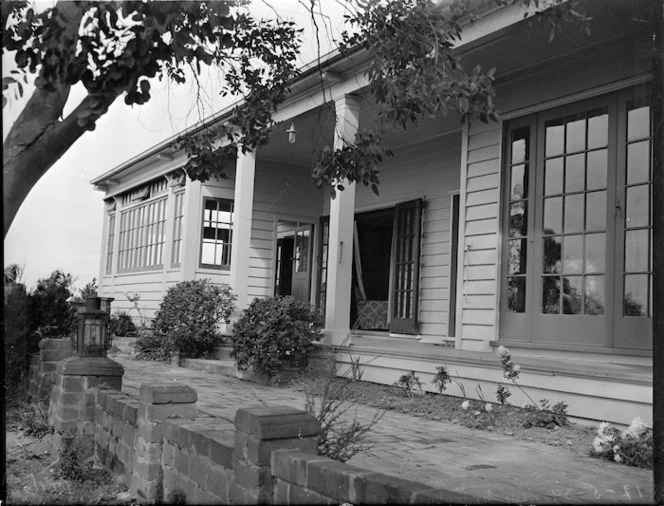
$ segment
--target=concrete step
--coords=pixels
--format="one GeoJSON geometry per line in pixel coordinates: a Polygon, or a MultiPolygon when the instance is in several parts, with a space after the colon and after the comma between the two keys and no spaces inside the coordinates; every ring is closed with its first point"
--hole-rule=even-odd
{"type": "Polygon", "coordinates": [[[112,340],[112,347],[110,351],[110,355],[111,354],[135,355],[135,351],[133,346],[137,339],[136,337],[116,337],[114,336],[112,340]]]}
{"type": "Polygon", "coordinates": [[[243,379],[248,379],[245,372],[238,371],[233,360],[200,359],[184,358],[180,362],[180,366],[189,369],[207,372],[211,374],[217,374],[234,378],[243,379]]]}

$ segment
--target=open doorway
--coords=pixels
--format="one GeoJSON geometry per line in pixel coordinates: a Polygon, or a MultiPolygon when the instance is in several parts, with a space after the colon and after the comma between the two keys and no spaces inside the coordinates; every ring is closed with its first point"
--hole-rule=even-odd
{"type": "Polygon", "coordinates": [[[390,277],[393,234],[394,208],[374,212],[358,214],[355,218],[354,245],[354,256],[352,282],[351,326],[356,329],[367,330],[387,330],[389,326],[390,277]]]}
{"type": "Polygon", "coordinates": [[[275,295],[290,295],[305,302],[310,302],[311,268],[311,254],[313,230],[313,225],[296,222],[279,220],[277,226],[276,265],[275,274],[275,295]]]}

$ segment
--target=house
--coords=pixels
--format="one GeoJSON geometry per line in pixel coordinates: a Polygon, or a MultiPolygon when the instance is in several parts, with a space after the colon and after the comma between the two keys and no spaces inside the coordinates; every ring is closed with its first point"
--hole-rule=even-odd
{"type": "MultiPolygon", "coordinates": [[[[404,372],[415,371],[429,390],[437,366],[444,365],[466,385],[463,393],[455,383],[447,392],[493,400],[497,382],[504,381],[495,349],[506,345],[521,368],[520,382],[533,398],[566,402],[575,418],[627,423],[636,415],[652,420],[652,176],[650,95],[652,75],[647,1],[604,0],[585,3],[592,20],[590,36],[569,25],[550,42],[548,25],[523,16],[521,8],[478,1],[478,19],[465,29],[457,48],[467,66],[495,67],[499,123],[463,125],[455,115],[423,121],[415,128],[390,132],[384,139],[395,154],[381,166],[380,197],[362,185],[350,185],[334,199],[310,183],[314,152],[341,142],[375,120],[375,109],[363,71],[367,56],[361,52],[351,60],[333,53],[319,65],[304,68],[288,100],[275,115],[279,124],[267,145],[252,153],[240,154],[227,179],[192,183],[180,169],[186,157],[165,141],[92,181],[106,202],[99,293],[116,299],[115,308],[123,309],[124,293],[138,293],[144,311],[154,311],[168,287],[182,280],[207,278],[232,285],[241,308],[254,298],[287,293],[319,306],[325,313],[325,343],[340,347],[339,362],[350,368],[352,357],[361,361],[365,380],[391,384],[404,372]],[[291,144],[287,130],[292,124],[297,134],[291,144]]],[[[512,388],[515,405],[528,400],[512,388]]],[[[208,121],[224,121],[225,110],[208,121]]]]}

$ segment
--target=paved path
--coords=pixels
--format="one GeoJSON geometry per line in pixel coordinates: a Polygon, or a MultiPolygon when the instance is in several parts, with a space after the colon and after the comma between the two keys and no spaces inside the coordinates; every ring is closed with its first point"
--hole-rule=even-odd
{"type": "MultiPolygon", "coordinates": [[[[532,442],[520,441],[510,437],[394,412],[387,412],[369,436],[373,448],[349,460],[348,464],[438,487],[466,493],[485,499],[496,499],[510,502],[547,504],[556,503],[652,503],[653,480],[651,471],[578,456],[569,450],[532,442]]],[[[121,355],[111,357],[124,365],[123,390],[130,394],[136,393],[140,384],[171,381],[188,385],[197,391],[199,416],[197,421],[228,432],[232,438],[234,414],[238,408],[262,404],[304,407],[304,393],[269,387],[220,375],[182,368],[174,368],[166,364],[133,360],[121,355]]],[[[358,405],[358,419],[365,420],[372,418],[374,409],[358,405]]]]}

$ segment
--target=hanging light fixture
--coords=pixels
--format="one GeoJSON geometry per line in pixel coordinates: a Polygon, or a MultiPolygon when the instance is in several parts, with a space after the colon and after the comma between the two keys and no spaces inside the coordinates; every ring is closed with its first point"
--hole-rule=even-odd
{"type": "Polygon", "coordinates": [[[294,126],[294,122],[292,122],[290,127],[286,132],[288,135],[288,139],[289,143],[294,144],[296,141],[296,131],[294,126]]]}

